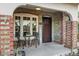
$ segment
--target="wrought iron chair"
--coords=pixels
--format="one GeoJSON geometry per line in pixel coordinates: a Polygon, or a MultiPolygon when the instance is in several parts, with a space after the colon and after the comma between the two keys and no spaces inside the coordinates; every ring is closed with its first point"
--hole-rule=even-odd
{"type": "Polygon", "coordinates": [[[27,47],[29,47],[29,37],[25,36],[24,35],[25,42],[24,43],[26,44],[23,44],[27,47]]]}
{"type": "Polygon", "coordinates": [[[34,36],[35,36],[34,42],[36,49],[39,44],[39,33],[37,32],[35,32],[34,36]]]}

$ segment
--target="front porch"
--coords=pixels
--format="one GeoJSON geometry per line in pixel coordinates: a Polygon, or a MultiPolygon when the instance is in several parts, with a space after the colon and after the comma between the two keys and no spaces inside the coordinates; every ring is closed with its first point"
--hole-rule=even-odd
{"type": "MultiPolygon", "coordinates": [[[[40,44],[41,45],[36,48],[30,47],[32,48],[25,48],[24,50],[26,51],[26,55],[54,55],[62,55],[66,54],[66,50],[68,51],[70,50],[64,47],[73,48],[77,48],[77,19],[78,21],[77,12],[78,14],[77,9],[77,5],[67,4],[50,4],[46,3],[48,4],[37,4],[33,5],[33,4],[15,5],[14,9],[13,6],[11,12],[10,11],[7,15],[3,16],[0,15],[0,41],[1,39],[0,43],[0,47],[1,55],[13,55],[13,50],[16,45],[14,42],[15,41],[17,42],[18,40],[17,46],[21,43],[19,42],[20,40],[22,44],[23,43],[25,43],[20,45],[25,46],[26,40],[29,41],[27,36],[32,37],[30,36],[35,36],[36,38],[35,33],[38,33],[38,37],[37,37],[40,44]],[[62,45],[55,43],[54,42],[54,41],[59,43],[64,44],[62,45]],[[48,42],[52,42],[53,43],[48,43],[48,42]]],[[[21,48],[19,47],[21,51],[22,47],[21,48]]],[[[9,9],[11,9],[10,7],[9,9]]],[[[4,10],[6,10],[5,8],[4,10]]],[[[7,14],[7,11],[6,12],[7,14]]]]}
{"type": "Polygon", "coordinates": [[[62,55],[68,55],[71,51],[72,50],[68,49],[69,48],[76,48],[77,46],[76,41],[77,43],[77,35],[76,37],[77,31],[77,23],[76,21],[72,21],[72,18],[70,14],[64,11],[56,10],[42,7],[31,5],[24,5],[17,7],[14,11],[13,15],[15,24],[14,25],[14,36],[15,34],[14,40],[17,36],[17,32],[19,35],[19,39],[17,40],[27,40],[23,38],[26,37],[29,35],[35,36],[33,35],[36,33],[40,34],[38,35],[39,39],[38,39],[40,44],[37,48],[29,47],[31,48],[24,47],[24,49],[22,49],[22,47],[21,46],[20,51],[21,49],[23,50],[27,53],[24,55],[29,56],[47,56],[62,55]],[[67,47],[68,47],[67,49],[66,47],[67,47]],[[52,43],[49,43],[50,42],[52,43]],[[55,43],[56,42],[58,43],[55,43]],[[59,43],[61,44],[58,44],[59,43]]]}
{"type": "Polygon", "coordinates": [[[20,48],[20,50],[26,51],[25,52],[27,57],[28,56],[58,56],[62,55],[60,56],[64,55],[62,56],[67,55],[72,51],[68,48],[65,48],[64,45],[61,45],[54,42],[50,42],[52,43],[43,43],[43,44],[38,46],[37,48],[33,47],[28,48],[26,47],[23,49],[20,48]]]}

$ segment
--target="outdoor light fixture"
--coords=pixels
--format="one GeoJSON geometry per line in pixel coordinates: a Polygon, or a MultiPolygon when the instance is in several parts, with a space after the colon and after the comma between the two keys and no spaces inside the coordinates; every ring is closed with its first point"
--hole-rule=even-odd
{"type": "Polygon", "coordinates": [[[41,10],[41,8],[36,8],[36,10],[41,10]]]}

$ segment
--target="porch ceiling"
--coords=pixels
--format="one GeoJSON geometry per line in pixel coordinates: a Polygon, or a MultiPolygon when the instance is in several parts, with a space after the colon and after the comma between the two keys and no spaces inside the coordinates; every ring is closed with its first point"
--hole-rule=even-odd
{"type": "MultiPolygon", "coordinates": [[[[60,12],[60,11],[55,10],[42,7],[33,5],[25,4],[27,5],[22,5],[19,7],[17,8],[29,9],[30,10],[37,11],[36,8],[40,8],[42,10],[37,10],[43,12],[53,13],[60,12]]],[[[25,9],[25,11],[26,11],[26,10],[25,9]]]]}

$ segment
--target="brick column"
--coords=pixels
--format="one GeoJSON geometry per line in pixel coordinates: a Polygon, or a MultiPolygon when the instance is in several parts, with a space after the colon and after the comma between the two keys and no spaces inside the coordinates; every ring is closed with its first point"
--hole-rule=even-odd
{"type": "Polygon", "coordinates": [[[72,24],[72,47],[75,48],[77,47],[77,40],[78,42],[77,37],[77,32],[78,34],[77,29],[78,29],[77,25],[77,21],[73,21],[72,24]]]}
{"type": "Polygon", "coordinates": [[[9,50],[10,50],[9,53],[11,55],[13,55],[14,51],[13,52],[14,48],[14,21],[12,17],[13,16],[9,16],[10,23],[9,21],[10,27],[9,25],[10,29],[10,37],[9,50]]]}
{"type": "Polygon", "coordinates": [[[65,43],[65,47],[72,48],[76,48],[77,46],[77,22],[75,21],[66,21],[66,36],[65,43]]]}
{"type": "Polygon", "coordinates": [[[14,34],[13,35],[14,29],[14,22],[11,16],[7,15],[0,15],[0,54],[3,55],[13,55],[13,46],[14,34]]]}

